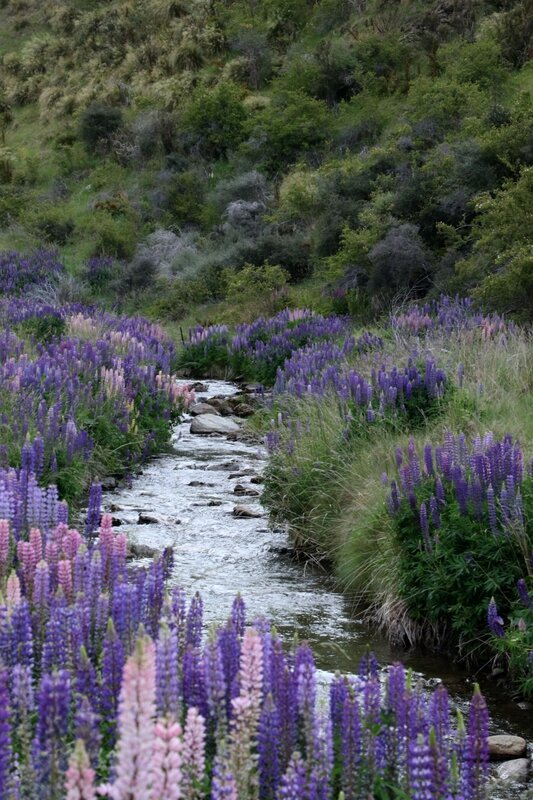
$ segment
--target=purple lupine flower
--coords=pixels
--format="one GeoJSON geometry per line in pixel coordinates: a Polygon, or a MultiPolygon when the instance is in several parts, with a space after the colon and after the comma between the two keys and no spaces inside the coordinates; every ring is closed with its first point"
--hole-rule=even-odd
{"type": "Polygon", "coordinates": [[[66,736],[69,723],[70,697],[70,677],[68,671],[63,670],[51,674],[43,674],[38,694],[38,715],[36,735],[33,746],[35,771],[41,784],[47,787],[50,797],[57,796],[62,789],[67,762],[66,736]]]}
{"type": "Polygon", "coordinates": [[[278,794],[279,800],[301,800],[306,797],[307,777],[306,765],[299,753],[295,753],[292,757],[285,773],[282,778],[278,794]]]}
{"type": "Polygon", "coordinates": [[[520,599],[523,604],[527,608],[533,608],[533,602],[528,590],[525,580],[522,578],[517,581],[517,588],[520,599]]]}
{"type": "Polygon", "coordinates": [[[87,514],[85,530],[86,530],[86,535],[91,536],[97,529],[100,522],[102,498],[102,486],[98,483],[93,483],[90,489],[87,514]]]}
{"type": "Polygon", "coordinates": [[[494,597],[492,597],[488,607],[487,616],[489,628],[494,635],[500,638],[505,635],[504,628],[504,620],[499,616],[497,606],[494,597]]]}
{"type": "Polygon", "coordinates": [[[100,699],[100,716],[105,721],[108,728],[111,743],[115,742],[114,737],[120,690],[125,659],[124,647],[116,632],[112,619],[110,618],[103,644],[102,665],[102,685],[100,699]]]}
{"type": "Polygon", "coordinates": [[[280,738],[279,715],[271,694],[268,694],[264,702],[260,718],[258,738],[260,797],[265,798],[275,797],[280,777],[280,738]]]}
{"type": "Polygon", "coordinates": [[[419,734],[410,744],[409,749],[409,797],[415,800],[433,800],[437,797],[433,780],[433,766],[430,748],[427,740],[423,734],[419,734]]]}
{"type": "Polygon", "coordinates": [[[195,648],[200,646],[202,635],[203,613],[203,603],[198,591],[191,600],[187,616],[186,643],[190,647],[195,648]]]}
{"type": "Polygon", "coordinates": [[[162,718],[172,718],[178,721],[180,709],[178,665],[178,646],[176,630],[169,627],[166,623],[162,623],[158,639],[156,643],[156,702],[158,715],[162,718]]]}
{"type": "Polygon", "coordinates": [[[348,693],[344,703],[341,740],[341,785],[346,797],[353,798],[357,795],[357,789],[360,778],[360,766],[362,754],[362,728],[359,704],[353,690],[348,693]]]}
{"type": "Polygon", "coordinates": [[[468,718],[467,737],[462,773],[462,789],[464,800],[481,800],[485,795],[485,781],[487,776],[489,752],[488,747],[488,737],[489,715],[485,700],[476,685],[470,706],[468,718]]]}

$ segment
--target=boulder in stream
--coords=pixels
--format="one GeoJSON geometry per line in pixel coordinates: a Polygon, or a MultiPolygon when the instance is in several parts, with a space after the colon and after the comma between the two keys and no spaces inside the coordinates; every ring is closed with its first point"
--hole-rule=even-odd
{"type": "Polygon", "coordinates": [[[128,548],[127,555],[128,559],[147,558],[153,558],[157,554],[157,550],[146,545],[133,542],[128,542],[128,548]]]}
{"type": "Polygon", "coordinates": [[[519,758],[525,755],[527,747],[526,740],[520,736],[503,734],[488,736],[489,756],[491,760],[497,760],[514,759],[519,758]]]}
{"type": "Polygon", "coordinates": [[[191,423],[190,432],[193,434],[230,434],[239,432],[240,428],[237,422],[231,419],[221,417],[212,413],[210,414],[203,414],[194,418],[191,423]]]}
{"type": "Polygon", "coordinates": [[[264,515],[261,511],[252,508],[248,506],[235,506],[233,510],[233,516],[237,518],[260,518],[264,515]]]}
{"type": "Polygon", "coordinates": [[[205,414],[214,414],[219,416],[219,412],[215,408],[209,404],[204,402],[200,402],[195,404],[188,409],[188,412],[193,416],[199,416],[205,414]]]}
{"type": "Polygon", "coordinates": [[[241,484],[237,484],[234,488],[234,494],[241,496],[257,497],[261,494],[259,491],[251,487],[246,487],[241,484]]]}
{"type": "Polygon", "coordinates": [[[139,512],[137,524],[142,525],[156,524],[160,524],[161,520],[156,517],[149,514],[143,512],[139,512]]]}
{"type": "Polygon", "coordinates": [[[505,762],[497,766],[496,771],[496,775],[499,780],[506,781],[525,782],[528,780],[530,768],[530,763],[528,758],[517,758],[505,762]]]}

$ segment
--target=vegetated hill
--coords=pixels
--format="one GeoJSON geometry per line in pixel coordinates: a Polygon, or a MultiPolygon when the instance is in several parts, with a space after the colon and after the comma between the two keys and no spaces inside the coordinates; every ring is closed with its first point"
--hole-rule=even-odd
{"type": "Polygon", "coordinates": [[[4,0],[0,13],[0,246],[24,250],[43,245],[59,247],[73,277],[54,289],[62,297],[102,298],[179,322],[196,306],[196,319],[237,319],[303,300],[326,310],[375,313],[402,297],[447,291],[471,292],[485,304],[524,319],[533,318],[533,259],[531,236],[533,189],[533,0],[275,0],[238,2],[209,0],[114,0],[110,2],[4,0]]]}

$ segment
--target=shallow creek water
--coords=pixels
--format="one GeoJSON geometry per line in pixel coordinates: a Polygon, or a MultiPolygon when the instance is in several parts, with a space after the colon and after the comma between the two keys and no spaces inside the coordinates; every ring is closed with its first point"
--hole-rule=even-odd
{"type": "MultiPolygon", "coordinates": [[[[394,650],[353,612],[344,596],[337,591],[331,578],[311,566],[292,561],[286,554],[289,544],[286,531],[269,528],[267,514],[256,497],[236,496],[235,485],[261,490],[261,486],[249,483],[253,475],[260,475],[266,464],[266,452],[256,445],[216,435],[203,436],[190,434],[190,418],[186,419],[172,431],[172,452],[152,460],[130,486],[105,494],[105,503],[122,522],[133,542],[161,550],[170,545],[174,548],[175,565],[170,583],[182,586],[190,596],[197,590],[202,594],[206,624],[226,621],[233,597],[240,592],[245,601],[249,618],[265,615],[288,640],[296,636],[310,642],[315,653],[318,668],[325,673],[355,671],[360,658],[370,648],[384,665],[401,659],[431,685],[442,679],[459,705],[464,705],[472,692],[472,677],[448,659],[412,651],[394,650]],[[249,507],[263,516],[256,518],[236,518],[232,512],[236,505],[249,507]],[[138,525],[139,513],[155,521],[138,525]]],[[[493,732],[517,733],[533,742],[533,709],[522,707],[503,691],[480,681],[490,706],[493,732]]],[[[207,393],[197,395],[198,399],[235,393],[238,388],[226,382],[209,381],[207,393]]],[[[507,798],[521,796],[507,789],[494,795],[507,798]]]]}

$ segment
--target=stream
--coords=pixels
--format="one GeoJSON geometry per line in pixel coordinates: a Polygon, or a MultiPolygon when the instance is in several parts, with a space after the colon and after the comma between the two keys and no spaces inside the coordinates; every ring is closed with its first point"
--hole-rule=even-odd
{"type": "MultiPolygon", "coordinates": [[[[259,479],[266,464],[266,452],[255,444],[221,435],[199,435],[190,433],[191,418],[187,417],[173,429],[170,453],[152,459],[131,484],[104,494],[105,506],[125,527],[132,542],[159,550],[172,545],[175,562],[170,584],[183,586],[189,597],[198,590],[202,596],[206,623],[225,622],[233,599],[239,591],[246,602],[248,619],[265,615],[288,641],[295,636],[312,644],[318,669],[326,673],[356,671],[360,658],[369,650],[374,652],[382,665],[401,660],[431,686],[443,679],[457,705],[465,707],[472,692],[473,678],[459,665],[444,657],[413,651],[396,650],[358,617],[344,596],[336,590],[332,578],[309,564],[297,563],[289,557],[290,545],[286,530],[269,528],[267,513],[258,502],[261,486],[251,480],[259,479]],[[248,518],[234,516],[234,506],[244,506],[260,516],[248,518]],[[238,485],[249,495],[239,496],[234,492],[238,485]]],[[[515,733],[533,742],[533,706],[516,702],[493,682],[481,680],[481,687],[489,703],[492,733],[515,733]]],[[[215,396],[228,396],[237,392],[237,386],[221,381],[208,381],[206,393],[197,393],[197,401],[215,396]]],[[[532,796],[506,787],[492,796],[504,798],[532,796]]]]}

